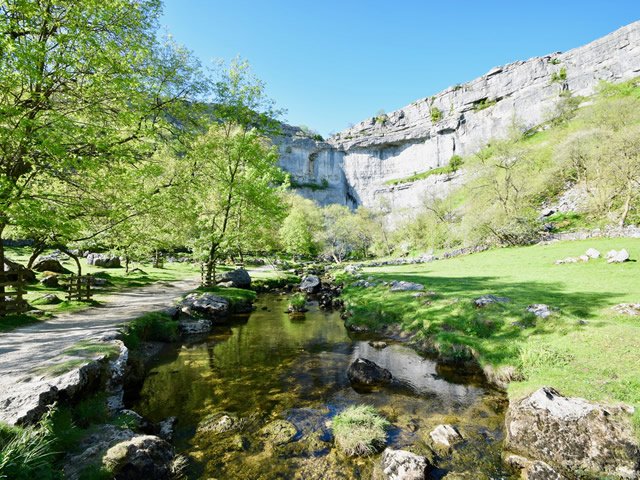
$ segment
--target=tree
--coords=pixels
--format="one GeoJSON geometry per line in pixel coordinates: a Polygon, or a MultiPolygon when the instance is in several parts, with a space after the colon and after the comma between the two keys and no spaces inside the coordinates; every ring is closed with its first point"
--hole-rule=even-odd
{"type": "MultiPolygon", "coordinates": [[[[8,227],[31,228],[35,217],[23,214],[25,210],[44,213],[52,205],[61,205],[77,194],[88,192],[86,182],[107,166],[124,165],[133,166],[152,155],[163,139],[181,129],[189,122],[183,116],[186,99],[194,98],[206,90],[206,79],[200,80],[197,65],[191,61],[187,52],[170,44],[160,44],[155,33],[161,8],[159,0],[115,0],[111,1],[83,0],[56,2],[49,0],[6,0],[0,6],[0,264],[4,263],[3,237],[8,227]],[[65,188],[55,187],[65,183],[65,188]]],[[[40,214],[39,221],[47,218],[40,214]]]]}
{"type": "Polygon", "coordinates": [[[190,215],[192,222],[191,234],[194,248],[204,258],[206,266],[205,284],[214,285],[216,264],[220,259],[237,251],[238,242],[244,237],[257,234],[256,225],[262,222],[270,222],[280,217],[284,211],[282,197],[284,186],[277,187],[285,178],[284,174],[277,166],[277,152],[259,132],[225,124],[214,123],[206,134],[199,139],[186,159],[191,164],[188,202],[185,206],[185,215],[190,215]]]}
{"type": "Polygon", "coordinates": [[[188,192],[193,229],[193,245],[205,261],[206,268],[205,283],[211,285],[215,283],[216,262],[241,246],[243,236],[256,236],[262,230],[261,225],[281,219],[285,209],[282,200],[286,176],[277,166],[278,154],[266,135],[276,133],[280,125],[275,119],[280,113],[266,95],[264,83],[252,75],[247,62],[236,59],[221,74],[214,87],[216,102],[213,107],[213,121],[207,132],[201,135],[184,158],[188,192]]]}
{"type": "Polygon", "coordinates": [[[297,195],[292,195],[290,199],[290,206],[288,215],[284,220],[279,231],[280,243],[285,252],[295,257],[310,257],[318,254],[320,247],[320,237],[323,226],[323,219],[322,212],[313,201],[301,197],[297,195]]]}

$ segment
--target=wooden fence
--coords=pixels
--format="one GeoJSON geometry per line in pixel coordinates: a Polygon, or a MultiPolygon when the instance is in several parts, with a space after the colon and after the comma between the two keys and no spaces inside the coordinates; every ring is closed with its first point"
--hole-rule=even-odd
{"type": "Polygon", "coordinates": [[[13,271],[9,272],[0,272],[0,317],[10,314],[19,314],[26,311],[30,308],[22,296],[26,293],[25,286],[24,273],[21,271],[13,271]],[[7,290],[8,286],[12,290],[7,290]]]}
{"type": "Polygon", "coordinates": [[[75,275],[70,275],[62,279],[67,292],[67,300],[90,301],[93,294],[92,287],[94,283],[94,279],[92,275],[88,274],[88,275],[79,276],[75,275]]]}

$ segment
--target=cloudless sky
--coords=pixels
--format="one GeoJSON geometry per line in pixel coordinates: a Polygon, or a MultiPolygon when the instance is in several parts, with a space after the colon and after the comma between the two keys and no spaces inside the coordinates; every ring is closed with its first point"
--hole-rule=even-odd
{"type": "Polygon", "coordinates": [[[529,1],[467,0],[448,1],[414,0],[327,0],[323,1],[291,0],[166,0],[162,24],[176,41],[188,47],[206,65],[217,59],[229,60],[238,55],[250,62],[254,73],[266,83],[268,95],[275,100],[278,107],[288,110],[284,118],[289,124],[309,126],[325,135],[372,116],[382,109],[389,112],[402,107],[420,98],[430,96],[452,85],[469,81],[499,65],[581,46],[640,18],[640,0],[533,0],[529,1]]]}

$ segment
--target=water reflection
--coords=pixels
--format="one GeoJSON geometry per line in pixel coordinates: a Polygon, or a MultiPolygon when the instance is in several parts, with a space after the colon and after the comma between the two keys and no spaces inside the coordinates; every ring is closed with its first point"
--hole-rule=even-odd
{"type": "MultiPolygon", "coordinates": [[[[500,471],[499,450],[503,412],[502,396],[481,385],[439,376],[436,362],[422,357],[403,345],[393,344],[379,351],[364,341],[352,341],[337,313],[322,312],[314,304],[303,320],[290,318],[284,311],[287,302],[283,297],[263,296],[252,314],[214,332],[208,337],[170,349],[159,359],[146,380],[133,408],[156,422],[170,416],[178,417],[178,449],[186,453],[200,465],[193,478],[233,478],[243,469],[254,468],[261,478],[292,478],[294,470],[306,471],[301,462],[307,461],[309,454],[301,454],[295,446],[316,433],[321,443],[330,440],[331,434],[327,424],[335,413],[352,404],[365,403],[376,406],[394,425],[389,434],[390,446],[425,448],[430,428],[446,421],[455,422],[465,430],[469,439],[481,439],[468,442],[475,459],[480,453],[488,464],[476,468],[500,471]],[[270,457],[250,431],[245,432],[248,446],[246,451],[229,451],[217,441],[210,441],[195,434],[197,424],[208,414],[221,411],[230,412],[242,418],[259,418],[256,429],[273,418],[288,418],[298,429],[297,441],[270,457]],[[390,370],[395,380],[391,387],[360,393],[351,388],[346,375],[347,366],[357,357],[364,357],[390,370]]],[[[363,471],[370,464],[340,460],[340,467],[346,472],[363,471]]],[[[448,468],[468,468],[466,461],[459,458],[449,460],[448,468]]],[[[329,455],[326,460],[336,456],[329,443],[313,455],[329,455]]]]}

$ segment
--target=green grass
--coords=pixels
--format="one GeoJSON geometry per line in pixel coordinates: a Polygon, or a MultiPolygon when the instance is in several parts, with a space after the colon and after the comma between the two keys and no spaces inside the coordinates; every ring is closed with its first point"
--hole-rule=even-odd
{"type": "Polygon", "coordinates": [[[312,182],[298,182],[294,180],[291,180],[290,183],[291,188],[298,189],[305,188],[309,189],[313,191],[324,190],[329,188],[329,182],[325,177],[320,183],[312,182]]]}
{"type": "Polygon", "coordinates": [[[151,341],[172,342],[177,341],[179,337],[178,328],[178,322],[172,319],[168,314],[160,312],[154,312],[146,314],[131,321],[122,328],[122,339],[126,346],[131,349],[137,349],[142,341],[151,341]]]}
{"type": "Polygon", "coordinates": [[[626,402],[640,408],[640,323],[637,318],[616,315],[610,307],[622,302],[640,302],[640,263],[633,261],[622,264],[607,264],[603,258],[585,263],[554,265],[554,260],[583,254],[590,246],[604,253],[611,249],[627,248],[634,260],[640,258],[640,239],[592,239],[584,241],[555,243],[550,245],[502,249],[425,264],[366,269],[366,273],[382,280],[406,280],[421,283],[436,295],[416,298],[409,292],[390,292],[386,286],[367,289],[347,287],[343,295],[353,316],[347,321],[376,328],[389,323],[398,323],[439,354],[464,357],[471,352],[482,366],[495,372],[516,370],[520,380],[511,382],[508,389],[510,396],[519,397],[545,385],[551,385],[565,394],[585,397],[594,400],[626,402]],[[489,293],[509,297],[511,302],[478,309],[471,303],[474,298],[489,293]],[[537,319],[524,310],[532,303],[545,303],[560,310],[546,320],[537,319]]]}
{"type": "Polygon", "coordinates": [[[0,333],[7,332],[19,327],[26,326],[37,323],[46,319],[43,317],[37,317],[32,315],[26,314],[13,314],[5,317],[0,318],[0,333]]]}
{"type": "Polygon", "coordinates": [[[379,451],[386,443],[386,430],[390,423],[386,419],[379,415],[375,408],[365,405],[358,405],[348,407],[333,418],[332,427],[337,446],[348,456],[366,456],[371,455],[379,451]]]}
{"type": "Polygon", "coordinates": [[[543,221],[548,222],[552,222],[554,225],[554,231],[560,232],[573,230],[583,228],[587,228],[592,226],[585,216],[586,215],[576,212],[558,212],[548,217],[543,221]]]}

